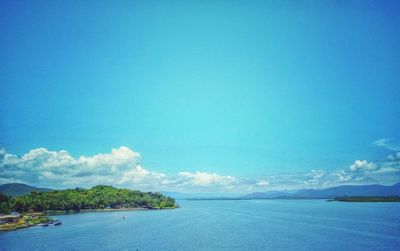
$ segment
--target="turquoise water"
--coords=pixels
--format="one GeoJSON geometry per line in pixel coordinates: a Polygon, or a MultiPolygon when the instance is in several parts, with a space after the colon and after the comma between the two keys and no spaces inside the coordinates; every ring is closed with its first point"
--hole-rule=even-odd
{"type": "Polygon", "coordinates": [[[400,250],[400,203],[356,203],[326,202],[322,200],[252,200],[250,201],[179,201],[182,208],[174,210],[85,213],[57,216],[62,222],[61,226],[42,228],[36,227],[0,234],[0,250],[7,250],[340,250],[400,250]]]}

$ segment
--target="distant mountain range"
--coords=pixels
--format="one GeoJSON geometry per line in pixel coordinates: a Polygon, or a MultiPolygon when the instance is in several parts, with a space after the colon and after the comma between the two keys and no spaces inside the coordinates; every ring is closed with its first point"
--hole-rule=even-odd
{"type": "MultiPolygon", "coordinates": [[[[251,193],[242,196],[238,196],[226,194],[187,193],[171,192],[160,192],[163,194],[178,199],[329,199],[339,197],[371,196],[379,197],[384,196],[400,196],[400,182],[391,186],[377,185],[347,185],[339,186],[323,189],[308,189],[292,190],[272,191],[251,193]]],[[[21,183],[9,183],[7,184],[0,185],[0,193],[12,196],[17,196],[27,194],[33,191],[44,192],[51,191],[54,189],[44,188],[40,188],[21,183]]]]}
{"type": "Polygon", "coordinates": [[[391,186],[377,185],[346,185],[334,187],[323,189],[308,189],[292,190],[276,191],[260,192],[248,194],[240,197],[242,199],[328,199],[338,197],[370,196],[400,196],[400,182],[391,186]]]}
{"type": "Polygon", "coordinates": [[[42,192],[52,191],[52,189],[44,188],[40,188],[21,183],[9,183],[1,185],[0,186],[0,193],[2,193],[11,196],[16,196],[28,194],[33,191],[42,192]]]}

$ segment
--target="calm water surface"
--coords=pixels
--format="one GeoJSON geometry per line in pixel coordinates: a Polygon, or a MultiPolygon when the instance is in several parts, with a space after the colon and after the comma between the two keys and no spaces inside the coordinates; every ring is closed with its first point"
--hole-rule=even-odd
{"type": "Polygon", "coordinates": [[[174,210],[85,213],[57,216],[62,222],[62,226],[42,228],[36,227],[0,234],[0,250],[341,250],[400,250],[400,203],[356,203],[326,202],[322,200],[253,200],[249,201],[179,201],[182,208],[174,210]]]}

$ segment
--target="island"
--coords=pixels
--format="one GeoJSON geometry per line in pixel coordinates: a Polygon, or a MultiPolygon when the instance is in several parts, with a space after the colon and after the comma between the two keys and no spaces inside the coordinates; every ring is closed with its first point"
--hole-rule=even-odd
{"type": "Polygon", "coordinates": [[[400,197],[398,196],[384,196],[386,197],[380,196],[375,196],[371,197],[363,196],[360,196],[356,197],[338,197],[334,198],[334,201],[347,202],[400,202],[400,197]]]}
{"type": "Polygon", "coordinates": [[[178,207],[174,199],[157,192],[142,192],[137,190],[119,189],[111,186],[100,185],[87,189],[80,188],[61,190],[56,190],[45,192],[41,192],[33,191],[29,194],[13,197],[0,194],[0,230],[11,230],[45,223],[54,221],[46,215],[59,213],[89,211],[135,210],[154,209],[172,209],[178,207]]]}

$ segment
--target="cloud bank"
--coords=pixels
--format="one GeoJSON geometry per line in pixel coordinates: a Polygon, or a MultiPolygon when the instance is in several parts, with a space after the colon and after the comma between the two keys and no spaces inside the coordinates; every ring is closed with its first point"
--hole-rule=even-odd
{"type": "Polygon", "coordinates": [[[369,184],[373,183],[390,184],[400,181],[400,152],[390,153],[382,163],[375,163],[364,160],[356,160],[346,168],[331,171],[321,170],[312,170],[308,172],[270,175],[248,179],[200,171],[193,172],[183,171],[173,174],[165,173],[147,169],[140,164],[141,154],[121,145],[109,153],[103,153],[92,156],[82,156],[75,158],[68,152],[64,150],[58,151],[51,151],[45,148],[34,149],[21,156],[9,153],[4,149],[0,148],[0,183],[19,182],[54,188],[81,187],[89,187],[94,185],[103,184],[146,190],[164,191],[211,192],[220,193],[224,192],[239,193],[276,189],[317,188],[333,186],[343,184],[369,184]]]}
{"type": "Polygon", "coordinates": [[[40,148],[34,149],[21,156],[18,156],[8,153],[3,149],[0,150],[0,183],[15,182],[23,182],[31,184],[54,187],[89,186],[101,184],[106,184],[122,186],[141,189],[154,189],[158,190],[170,188],[192,189],[204,187],[217,189],[228,186],[235,183],[236,179],[230,176],[219,175],[214,173],[200,172],[181,172],[176,175],[173,175],[155,171],[151,171],[146,169],[140,165],[140,153],[134,151],[126,147],[122,146],[116,149],[112,149],[111,153],[99,154],[92,156],[82,156],[75,158],[66,151],[50,151],[45,148],[40,148]]]}

